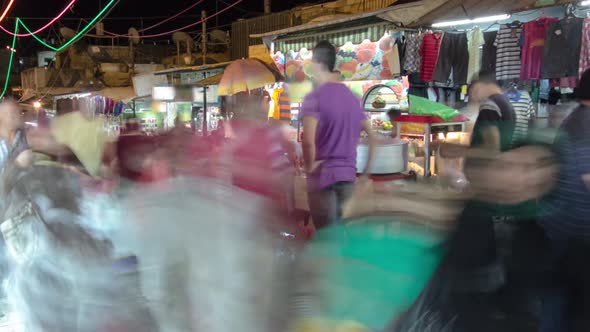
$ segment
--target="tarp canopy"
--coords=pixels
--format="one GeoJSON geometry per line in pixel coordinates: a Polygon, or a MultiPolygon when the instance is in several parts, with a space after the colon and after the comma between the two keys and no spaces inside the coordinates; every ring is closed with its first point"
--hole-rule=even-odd
{"type": "MultiPolygon", "coordinates": [[[[548,5],[553,6],[563,5],[575,2],[570,0],[555,0],[552,5],[550,1],[528,0],[446,0],[426,13],[420,18],[412,23],[411,26],[423,26],[438,22],[470,19],[501,14],[511,14],[527,10],[538,9],[548,5]]],[[[442,2],[440,1],[432,1],[435,2],[442,2]]]]}
{"type": "Polygon", "coordinates": [[[424,0],[390,6],[379,10],[369,12],[313,22],[293,27],[260,34],[251,34],[250,38],[260,38],[278,41],[295,38],[302,38],[337,30],[357,29],[361,26],[370,26],[387,23],[402,27],[415,27],[428,26],[436,22],[460,20],[500,14],[509,14],[551,6],[565,5],[576,1],[568,0],[542,1],[535,0],[424,0]]]}
{"type": "Polygon", "coordinates": [[[223,73],[219,73],[221,74],[214,75],[204,79],[197,82],[196,85],[203,86],[207,86],[218,85],[220,81],[223,76],[223,73]]]}
{"type": "Polygon", "coordinates": [[[115,88],[105,88],[98,91],[92,92],[93,95],[97,95],[109,98],[116,101],[120,101],[127,102],[131,100],[136,97],[134,87],[117,87],[115,88]]]}

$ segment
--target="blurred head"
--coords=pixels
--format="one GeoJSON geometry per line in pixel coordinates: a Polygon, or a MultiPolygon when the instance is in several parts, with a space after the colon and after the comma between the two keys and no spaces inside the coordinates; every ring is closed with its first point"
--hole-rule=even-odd
{"type": "Polygon", "coordinates": [[[22,127],[21,111],[16,103],[12,101],[7,101],[0,104],[0,136],[5,139],[10,139],[12,135],[16,130],[18,128],[22,127]]]}
{"type": "Polygon", "coordinates": [[[312,67],[313,72],[315,77],[333,73],[335,68],[336,62],[336,49],[330,42],[326,41],[320,41],[313,50],[312,67]]]}
{"type": "Polygon", "coordinates": [[[250,92],[244,92],[236,94],[228,98],[225,106],[226,112],[233,114],[233,119],[241,120],[245,119],[259,121],[264,121],[268,120],[269,102],[270,95],[266,91],[260,90],[255,90],[250,92]]]}
{"type": "Polygon", "coordinates": [[[590,104],[590,69],[587,69],[582,75],[577,88],[576,91],[576,95],[577,99],[586,104],[590,104]]]}
{"type": "Polygon", "coordinates": [[[494,75],[490,73],[486,72],[479,73],[479,79],[472,81],[472,82],[469,88],[469,101],[471,102],[478,103],[494,94],[501,93],[501,89],[498,85],[494,75]]]}

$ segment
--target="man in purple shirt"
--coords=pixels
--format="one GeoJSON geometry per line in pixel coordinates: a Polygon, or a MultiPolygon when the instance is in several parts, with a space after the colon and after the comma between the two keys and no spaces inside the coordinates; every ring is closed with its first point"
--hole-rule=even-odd
{"type": "Polygon", "coordinates": [[[371,166],[375,138],[361,106],[360,100],[344,85],[338,82],[340,74],[334,71],[336,60],[336,48],[328,42],[322,41],[313,49],[313,78],[316,84],[315,90],[305,97],[302,108],[301,117],[303,124],[303,148],[305,167],[308,177],[308,197],[311,215],[317,230],[337,222],[341,216],[343,203],[350,198],[356,177],[356,149],[363,129],[369,136],[369,151],[368,160],[364,173],[367,174],[371,166]]]}

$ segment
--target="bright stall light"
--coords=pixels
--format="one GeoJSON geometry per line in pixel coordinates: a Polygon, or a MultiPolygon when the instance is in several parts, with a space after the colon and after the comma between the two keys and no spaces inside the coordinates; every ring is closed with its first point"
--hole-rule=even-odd
{"type": "Polygon", "coordinates": [[[159,108],[159,112],[163,112],[161,113],[167,112],[167,104],[165,103],[160,103],[159,108]]]}
{"type": "Polygon", "coordinates": [[[36,109],[40,109],[42,105],[39,101],[35,101],[33,104],[33,107],[36,109]]]}
{"type": "Polygon", "coordinates": [[[453,26],[466,25],[476,23],[481,23],[499,21],[508,19],[512,16],[508,14],[503,14],[499,15],[489,16],[472,19],[468,19],[452,21],[448,21],[437,23],[432,24],[432,27],[446,27],[453,26]]]}

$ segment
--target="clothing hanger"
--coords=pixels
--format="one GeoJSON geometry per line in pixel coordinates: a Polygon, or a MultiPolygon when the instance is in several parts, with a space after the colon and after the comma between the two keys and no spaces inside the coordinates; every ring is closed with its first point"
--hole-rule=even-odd
{"type": "Polygon", "coordinates": [[[520,20],[516,20],[508,24],[508,27],[512,28],[515,29],[513,28],[518,28],[522,26],[522,22],[518,21],[520,20]]]}
{"type": "Polygon", "coordinates": [[[487,32],[489,30],[493,27],[497,25],[499,26],[501,25],[500,23],[496,21],[497,22],[495,22],[489,26],[484,30],[483,31],[483,32],[487,32]]]}
{"type": "Polygon", "coordinates": [[[509,83],[509,86],[508,91],[507,89],[505,93],[510,99],[515,100],[519,100],[521,95],[521,94],[518,88],[518,83],[514,81],[513,81],[509,83]]]}

